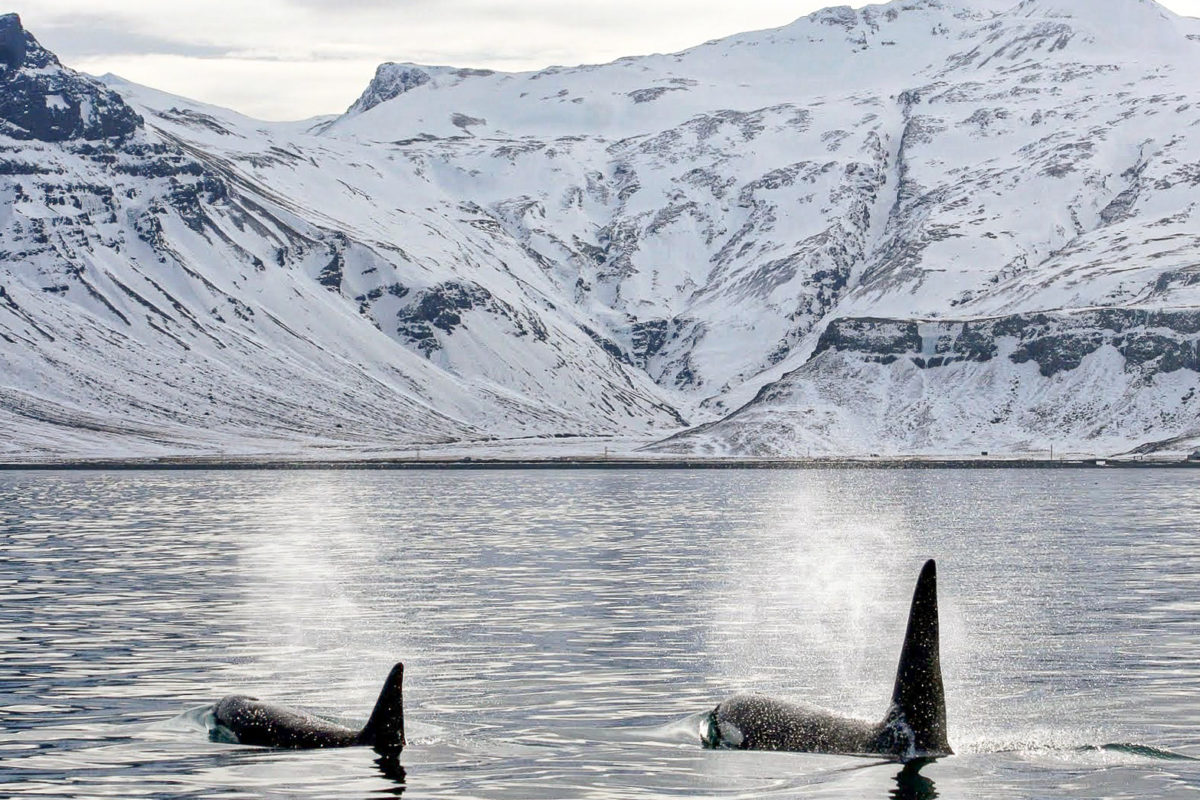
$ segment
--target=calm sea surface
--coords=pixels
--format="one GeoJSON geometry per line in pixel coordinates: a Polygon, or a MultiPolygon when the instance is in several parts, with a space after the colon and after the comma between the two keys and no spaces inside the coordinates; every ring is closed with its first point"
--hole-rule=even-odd
{"type": "Polygon", "coordinates": [[[649,798],[672,797],[1005,798],[1200,797],[1200,506],[1200,470],[890,471],[0,472],[0,795],[50,797],[337,797],[400,794],[415,798],[649,798]],[[887,705],[913,584],[925,557],[938,558],[944,671],[953,756],[908,773],[895,764],[865,758],[702,750],[696,716],[736,690],[758,690],[875,720],[887,705]],[[365,719],[391,663],[405,661],[409,746],[396,769],[365,748],[289,753],[209,742],[202,709],[227,693],[248,693],[356,724],[365,719]]]}

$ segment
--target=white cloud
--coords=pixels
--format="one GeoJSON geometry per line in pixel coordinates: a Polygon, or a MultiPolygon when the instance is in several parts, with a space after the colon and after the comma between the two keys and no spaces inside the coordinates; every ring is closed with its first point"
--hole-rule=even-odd
{"type": "Polygon", "coordinates": [[[135,55],[80,60],[70,65],[85,72],[97,75],[111,72],[132,81],[170,93],[233,109],[262,120],[291,120],[344,111],[367,84],[377,65],[375,61],[361,60],[316,61],[258,60],[231,58],[203,60],[172,55],[135,55]]]}
{"type": "MultiPolygon", "coordinates": [[[[536,69],[553,64],[598,63],[627,55],[675,51],[724,35],[780,25],[832,3],[819,0],[592,0],[295,0],[176,0],[169,5],[157,0],[38,0],[37,8],[21,12],[26,27],[69,65],[93,73],[113,72],[134,81],[266,119],[293,119],[344,110],[365,87],[378,63],[388,60],[510,70],[536,69]]],[[[1181,14],[1200,16],[1200,0],[1173,0],[1164,4],[1181,14]]]]}

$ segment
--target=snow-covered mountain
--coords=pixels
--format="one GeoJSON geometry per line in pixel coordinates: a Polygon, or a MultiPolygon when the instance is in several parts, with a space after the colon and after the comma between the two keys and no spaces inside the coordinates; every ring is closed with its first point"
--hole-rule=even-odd
{"type": "Polygon", "coordinates": [[[1200,440],[1200,229],[1195,223],[1200,154],[1200,21],[1177,17],[1149,0],[899,0],[879,7],[826,9],[783,28],[721,39],[681,53],[517,74],[386,63],[346,115],[291,124],[266,123],[107,77],[100,82],[64,68],[8,15],[0,20],[0,453],[8,457],[181,453],[383,453],[441,444],[470,450],[556,441],[563,452],[598,452],[600,439],[648,444],[657,452],[780,454],[933,453],[1184,450],[1200,440]]]}

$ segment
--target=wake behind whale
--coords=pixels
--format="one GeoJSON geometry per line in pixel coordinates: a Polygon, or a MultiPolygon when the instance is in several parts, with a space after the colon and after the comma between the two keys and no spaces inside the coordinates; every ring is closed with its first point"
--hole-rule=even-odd
{"type": "Polygon", "coordinates": [[[882,721],[874,723],[846,718],[779,699],[753,694],[737,695],[719,704],[706,718],[701,731],[702,744],[710,748],[723,748],[887,756],[905,762],[954,754],[947,740],[945,703],[940,664],[935,561],[929,559],[924,566],[917,581],[895,681],[892,701],[882,721]]]}

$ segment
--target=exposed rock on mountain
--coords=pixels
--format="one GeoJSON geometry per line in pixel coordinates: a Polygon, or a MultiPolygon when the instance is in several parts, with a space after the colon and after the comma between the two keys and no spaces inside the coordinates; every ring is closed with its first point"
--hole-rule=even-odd
{"type": "Polygon", "coordinates": [[[1089,442],[1095,451],[1122,452],[1132,437],[1144,442],[1138,452],[1154,452],[1158,445],[1177,450],[1177,441],[1158,442],[1162,431],[1190,430],[1200,415],[1200,311],[1150,311],[1139,309],[1098,309],[1089,311],[1040,313],[967,320],[895,320],[872,318],[840,318],[828,324],[807,364],[764,388],[753,401],[723,420],[679,435],[657,446],[666,452],[743,452],[761,455],[795,455],[798,449],[858,455],[892,455],[933,450],[965,453],[975,450],[1034,453],[1056,447],[1059,453],[1089,442]]]}
{"type": "Polygon", "coordinates": [[[77,139],[94,140],[128,136],[141,125],[142,120],[118,95],[95,81],[63,68],[55,56],[40,46],[34,37],[24,30],[17,14],[0,15],[0,133],[13,139],[58,142],[77,139]]]}
{"type": "Polygon", "coordinates": [[[400,64],[390,62],[379,65],[373,79],[360,97],[346,112],[347,117],[356,115],[396,98],[402,94],[439,78],[438,85],[452,84],[467,78],[494,75],[494,71],[486,70],[423,66],[406,63],[400,64]]]}
{"type": "Polygon", "coordinates": [[[466,448],[580,437],[577,452],[599,452],[595,437],[652,444],[660,451],[729,454],[999,453],[1185,451],[1200,443],[1195,319],[1200,303],[1196,192],[1200,179],[1200,25],[1144,0],[899,0],[879,7],[826,9],[780,29],[730,37],[675,54],[518,74],[386,63],[346,115],[319,123],[270,124],[110,78],[104,86],[64,68],[9,16],[0,21],[0,422],[9,455],[201,452],[383,453],[443,442],[466,448]]]}

